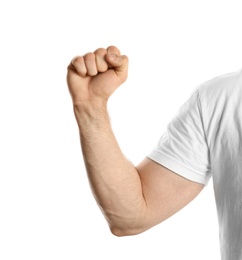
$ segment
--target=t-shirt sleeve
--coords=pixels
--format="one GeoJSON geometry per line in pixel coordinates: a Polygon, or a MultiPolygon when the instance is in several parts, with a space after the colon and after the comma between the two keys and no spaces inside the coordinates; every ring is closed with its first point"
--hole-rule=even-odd
{"type": "Polygon", "coordinates": [[[209,151],[203,125],[200,99],[199,98],[199,87],[193,93],[187,102],[183,104],[177,114],[168,125],[166,130],[155,147],[147,157],[160,164],[179,175],[184,177],[192,181],[207,185],[208,182],[211,176],[210,166],[209,151]]]}

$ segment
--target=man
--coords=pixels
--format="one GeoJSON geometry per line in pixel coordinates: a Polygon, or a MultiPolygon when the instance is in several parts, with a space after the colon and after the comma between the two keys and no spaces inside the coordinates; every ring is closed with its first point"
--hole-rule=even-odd
{"type": "Polygon", "coordinates": [[[75,115],[80,132],[81,145],[86,168],[93,194],[109,224],[111,232],[116,236],[133,235],[144,231],[160,223],[180,210],[197,196],[208,182],[212,174],[219,220],[220,230],[221,253],[222,259],[231,260],[242,259],[242,131],[242,75],[241,71],[217,77],[206,82],[197,88],[186,103],[180,108],[179,112],[171,122],[154,150],[136,167],[123,155],[112,131],[107,110],[107,102],[112,93],[126,80],[128,73],[128,58],[120,53],[119,49],[111,45],[108,49],[100,48],[91,53],[75,57],[68,66],[67,81],[73,103],[75,115]]]}

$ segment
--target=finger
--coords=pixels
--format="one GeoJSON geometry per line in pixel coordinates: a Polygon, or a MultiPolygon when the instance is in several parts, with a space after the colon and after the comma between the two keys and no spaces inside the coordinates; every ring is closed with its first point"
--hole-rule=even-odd
{"type": "MultiPolygon", "coordinates": [[[[120,55],[120,51],[119,50],[116,46],[109,46],[107,49],[107,54],[111,54],[120,55]]],[[[110,63],[108,67],[111,69],[113,68],[113,67],[110,63]]]]}
{"type": "Polygon", "coordinates": [[[107,50],[103,48],[100,48],[98,49],[94,52],[96,60],[96,65],[98,73],[99,72],[105,72],[108,68],[108,64],[105,58],[106,53],[107,55],[107,50]]]}
{"type": "Polygon", "coordinates": [[[87,71],[87,74],[90,76],[94,76],[98,73],[97,69],[96,64],[95,54],[93,53],[88,53],[84,56],[84,60],[87,71]]]}
{"type": "Polygon", "coordinates": [[[128,74],[128,57],[125,55],[118,55],[111,53],[109,54],[107,54],[105,58],[106,58],[107,62],[111,65],[116,73],[120,78],[123,83],[127,78],[128,74]]]}
{"type": "Polygon", "coordinates": [[[79,75],[84,77],[85,75],[86,77],[87,70],[84,62],[84,58],[81,56],[77,56],[73,58],[69,67],[71,69],[73,69],[74,66],[74,68],[79,75]]]}
{"type": "Polygon", "coordinates": [[[109,54],[113,54],[120,55],[121,54],[119,49],[115,46],[109,46],[107,49],[107,53],[109,54]]]}

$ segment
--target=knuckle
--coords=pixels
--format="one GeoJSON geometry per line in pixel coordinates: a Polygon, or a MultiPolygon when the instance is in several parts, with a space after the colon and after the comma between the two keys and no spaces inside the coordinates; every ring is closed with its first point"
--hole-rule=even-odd
{"type": "Polygon", "coordinates": [[[105,59],[105,55],[107,54],[107,50],[103,48],[100,48],[95,51],[96,60],[96,64],[98,72],[104,72],[108,69],[108,65],[105,59]]]}
{"type": "Polygon", "coordinates": [[[74,67],[76,71],[79,75],[85,75],[86,71],[86,69],[83,58],[82,56],[77,56],[73,59],[72,64],[74,67]]]}
{"type": "Polygon", "coordinates": [[[103,48],[100,48],[96,50],[95,53],[96,55],[100,56],[104,56],[107,52],[107,50],[103,48]]]}
{"type": "Polygon", "coordinates": [[[109,53],[114,53],[119,55],[120,53],[119,49],[117,47],[113,45],[112,45],[108,47],[107,50],[109,53]]]}
{"type": "Polygon", "coordinates": [[[88,53],[84,56],[85,62],[92,62],[95,58],[95,57],[94,53],[90,52],[91,53],[88,53]]]}
{"type": "Polygon", "coordinates": [[[72,64],[74,65],[78,65],[83,63],[83,57],[79,56],[77,56],[73,59],[72,64]]]}

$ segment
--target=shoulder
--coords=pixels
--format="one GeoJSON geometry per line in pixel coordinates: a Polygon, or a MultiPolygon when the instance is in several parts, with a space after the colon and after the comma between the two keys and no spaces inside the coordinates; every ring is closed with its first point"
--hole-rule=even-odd
{"type": "Polygon", "coordinates": [[[199,97],[201,101],[212,100],[210,101],[215,101],[223,99],[227,99],[228,97],[232,97],[232,93],[236,95],[237,92],[242,90],[242,69],[240,69],[240,70],[220,75],[217,76],[212,78],[198,86],[197,90],[199,97]]]}
{"type": "Polygon", "coordinates": [[[218,134],[223,132],[220,130],[226,131],[228,130],[227,126],[232,124],[234,120],[232,119],[235,117],[240,117],[240,113],[242,106],[241,100],[242,92],[242,70],[218,76],[211,79],[201,85],[197,90],[198,94],[198,98],[199,106],[200,111],[204,130],[209,148],[211,149],[219,136],[218,134]]]}

